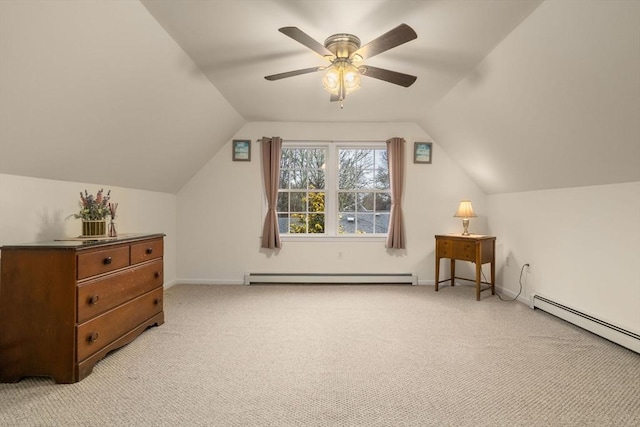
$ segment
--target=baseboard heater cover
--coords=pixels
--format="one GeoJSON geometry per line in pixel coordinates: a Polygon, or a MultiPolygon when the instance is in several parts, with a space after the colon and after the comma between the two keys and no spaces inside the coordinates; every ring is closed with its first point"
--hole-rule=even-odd
{"type": "Polygon", "coordinates": [[[406,284],[417,285],[417,276],[410,273],[392,274],[364,274],[356,273],[352,274],[344,273],[338,273],[334,274],[326,273],[246,273],[244,281],[245,285],[256,284],[406,284]]]}
{"type": "Polygon", "coordinates": [[[537,308],[542,310],[611,341],[627,348],[637,353],[640,353],[640,335],[604,321],[539,295],[534,295],[532,299],[532,308],[537,308]]]}

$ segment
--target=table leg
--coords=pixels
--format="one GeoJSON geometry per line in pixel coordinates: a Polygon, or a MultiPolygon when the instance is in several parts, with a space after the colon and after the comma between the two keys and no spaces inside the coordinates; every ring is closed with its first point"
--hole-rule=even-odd
{"type": "Polygon", "coordinates": [[[492,295],[495,295],[495,261],[492,261],[491,264],[491,289],[492,295]]]}
{"type": "Polygon", "coordinates": [[[452,258],[450,262],[451,283],[452,288],[455,284],[455,259],[452,258]]]}
{"type": "Polygon", "coordinates": [[[436,257],[435,264],[435,291],[437,292],[439,289],[439,277],[440,273],[439,268],[440,270],[440,259],[437,255],[436,257]]]}
{"type": "Polygon", "coordinates": [[[476,262],[476,293],[477,301],[480,301],[481,285],[481,273],[482,265],[480,262],[476,262]]]}

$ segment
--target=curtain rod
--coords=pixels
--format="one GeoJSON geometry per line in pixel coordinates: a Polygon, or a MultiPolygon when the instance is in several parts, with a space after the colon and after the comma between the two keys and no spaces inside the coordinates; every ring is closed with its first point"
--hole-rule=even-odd
{"type": "MultiPolygon", "coordinates": [[[[335,143],[348,142],[346,143],[355,142],[355,143],[362,142],[369,142],[382,143],[386,143],[386,140],[374,140],[370,139],[356,140],[349,139],[349,140],[345,139],[335,140],[313,140],[309,139],[299,140],[284,140],[284,138],[282,142],[306,142],[315,143],[320,142],[335,143]]],[[[261,142],[263,138],[259,138],[254,142],[261,142]]]]}

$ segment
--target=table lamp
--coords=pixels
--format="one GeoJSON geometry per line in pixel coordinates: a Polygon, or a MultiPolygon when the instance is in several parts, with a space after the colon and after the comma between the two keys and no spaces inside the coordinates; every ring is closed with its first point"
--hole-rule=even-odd
{"type": "Polygon", "coordinates": [[[473,212],[473,208],[470,200],[461,200],[457,211],[454,215],[454,217],[462,218],[462,221],[464,230],[462,234],[464,236],[469,236],[468,228],[469,224],[469,218],[476,217],[478,216],[473,212]]]}

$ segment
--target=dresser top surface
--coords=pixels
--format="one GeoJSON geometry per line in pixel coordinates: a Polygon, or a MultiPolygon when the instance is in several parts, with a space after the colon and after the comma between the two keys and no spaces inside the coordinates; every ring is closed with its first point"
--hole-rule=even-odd
{"type": "Polygon", "coordinates": [[[9,249],[70,249],[75,250],[116,244],[125,243],[164,237],[165,235],[161,233],[133,233],[131,234],[123,234],[116,237],[88,237],[66,238],[57,240],[38,242],[10,245],[3,245],[0,249],[4,250],[9,249]]]}

